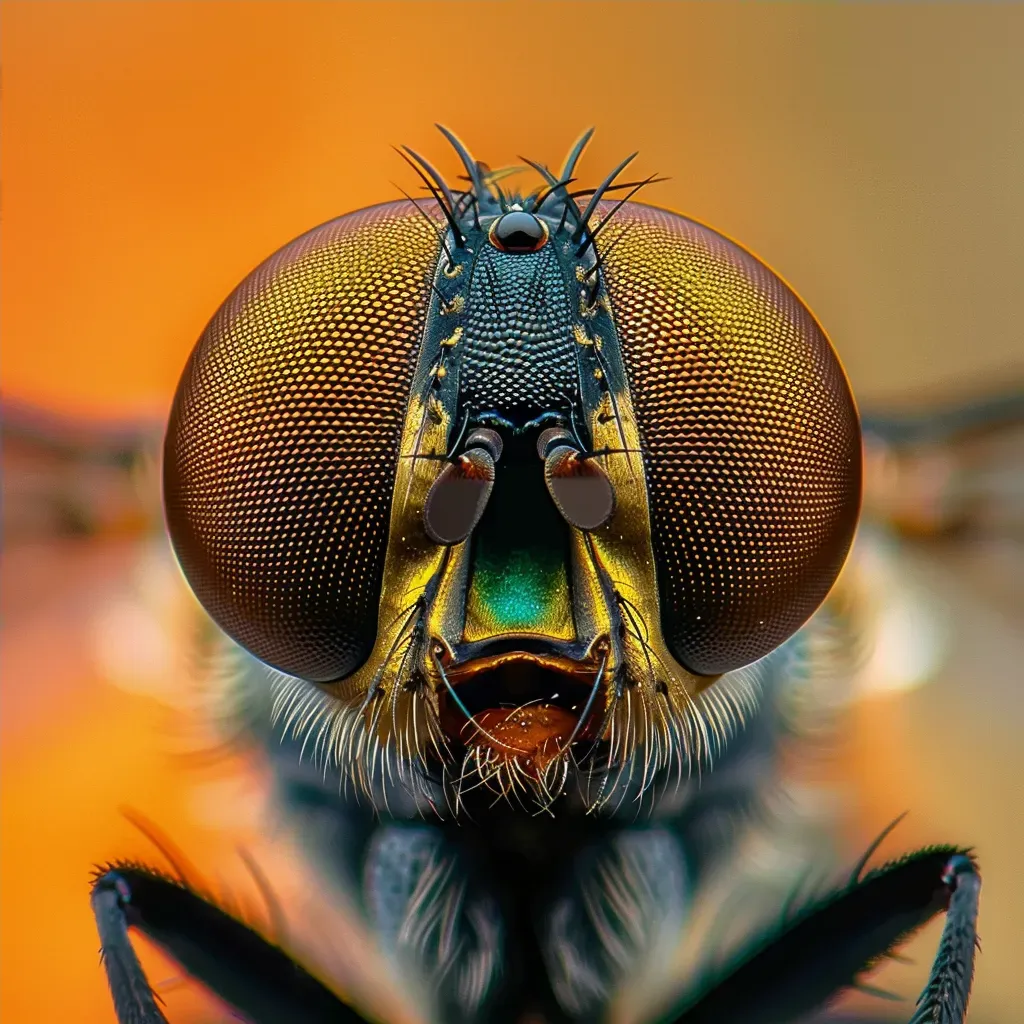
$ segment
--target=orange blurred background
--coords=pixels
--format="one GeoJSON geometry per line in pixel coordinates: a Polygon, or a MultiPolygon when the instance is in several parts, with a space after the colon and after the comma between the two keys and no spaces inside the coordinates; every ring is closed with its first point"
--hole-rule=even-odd
{"type": "MultiPolygon", "coordinates": [[[[491,167],[516,162],[519,154],[556,164],[583,127],[598,126],[582,172],[596,180],[625,154],[639,148],[638,171],[671,175],[648,199],[716,226],[760,254],[799,290],[834,338],[862,406],[900,411],[1024,382],[1019,294],[1024,260],[1024,5],[513,3],[7,3],[2,4],[2,385],[5,398],[100,428],[160,424],[188,350],[219,303],[255,263],[302,231],[347,210],[398,197],[411,175],[389,146],[407,142],[454,178],[459,169],[432,122],[449,124],[491,167]]],[[[149,845],[118,813],[123,803],[145,811],[202,865],[216,865],[230,886],[253,887],[232,853],[237,842],[258,843],[257,814],[236,787],[259,789],[252,769],[184,782],[166,747],[165,707],[186,670],[133,608],[145,602],[177,615],[182,595],[153,596],[138,573],[160,543],[120,520],[103,537],[6,539],[3,570],[2,869],[0,1012],[4,1021],[112,1021],[87,901],[89,865],[120,855],[153,856],[149,845]]],[[[974,1019],[1012,1020],[1018,922],[1024,919],[1019,777],[1022,649],[1020,590],[1006,582],[1020,550],[964,554],[960,548],[912,556],[909,569],[953,608],[954,652],[928,688],[859,705],[838,768],[860,795],[849,841],[859,847],[899,810],[914,808],[895,846],[938,839],[978,844],[987,883],[974,1019]]],[[[173,992],[171,1019],[211,1019],[198,997],[173,992]]],[[[885,984],[912,993],[937,932],[916,948],[917,971],[885,984]]]]}

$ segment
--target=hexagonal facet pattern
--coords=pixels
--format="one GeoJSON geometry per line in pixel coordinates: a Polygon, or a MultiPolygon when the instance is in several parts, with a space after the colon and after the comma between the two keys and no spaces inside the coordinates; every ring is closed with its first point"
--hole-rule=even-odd
{"type": "Polygon", "coordinates": [[[408,201],[362,210],[327,223],[291,242],[250,274],[217,312],[190,356],[175,399],[165,445],[165,502],[172,541],[186,576],[207,611],[236,641],[276,668],[318,682],[351,674],[373,647],[398,452],[440,244],[437,235],[408,201]]]}
{"type": "Polygon", "coordinates": [[[751,662],[770,652],[807,620],[827,594],[846,557],[859,510],[861,455],[858,417],[842,367],[818,323],[791,289],[757,258],[709,228],[666,211],[631,203],[620,210],[601,237],[605,274],[644,450],[664,636],[679,661],[693,671],[713,675],[751,662]]]}

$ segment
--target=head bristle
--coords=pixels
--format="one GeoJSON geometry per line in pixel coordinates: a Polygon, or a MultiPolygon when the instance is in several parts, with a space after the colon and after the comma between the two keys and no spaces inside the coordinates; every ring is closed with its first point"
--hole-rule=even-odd
{"type": "Polygon", "coordinates": [[[577,244],[581,241],[590,217],[607,190],[622,171],[634,160],[638,153],[634,152],[620,163],[605,179],[594,193],[581,217],[579,226],[573,239],[577,244]]]}
{"type": "Polygon", "coordinates": [[[454,148],[459,156],[469,176],[475,193],[479,196],[485,195],[486,189],[481,170],[477,162],[473,159],[464,145],[458,137],[444,126],[437,124],[436,126],[454,148]]]}
{"type": "Polygon", "coordinates": [[[545,165],[520,155],[522,163],[491,170],[485,163],[475,160],[461,140],[451,130],[438,123],[438,128],[455,150],[464,168],[468,188],[453,190],[429,161],[407,145],[396,150],[414,170],[438,205],[446,220],[456,247],[461,249],[467,236],[481,229],[481,217],[497,217],[513,209],[522,209],[535,214],[559,219],[556,235],[561,233],[570,219],[573,242],[579,247],[577,256],[581,258],[594,243],[595,233],[607,224],[616,211],[606,215],[594,231],[589,230],[589,219],[607,193],[630,190],[616,208],[620,208],[644,186],[664,179],[651,176],[641,181],[632,181],[616,184],[615,179],[635,157],[635,153],[620,163],[597,188],[568,191],[569,185],[576,180],[574,171],[594,132],[592,127],[582,133],[573,145],[565,161],[561,174],[557,176],[545,165]],[[543,179],[544,188],[507,192],[498,184],[505,179],[530,167],[543,179]],[[590,197],[585,210],[581,212],[575,201],[582,196],[590,197]]]}
{"type": "Polygon", "coordinates": [[[561,179],[567,178],[573,175],[578,161],[582,155],[594,133],[595,128],[591,127],[583,132],[574,144],[567,157],[559,177],[561,179]]]}

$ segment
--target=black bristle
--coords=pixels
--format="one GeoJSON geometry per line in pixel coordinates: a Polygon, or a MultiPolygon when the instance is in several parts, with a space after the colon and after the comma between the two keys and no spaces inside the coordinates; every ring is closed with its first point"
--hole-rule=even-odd
{"type": "Polygon", "coordinates": [[[433,185],[419,166],[408,156],[397,147],[393,147],[398,154],[412,167],[424,182],[441,209],[452,231],[457,248],[461,248],[465,243],[465,238],[455,219],[454,212],[448,208],[443,198],[433,185]]]}
{"type": "Polygon", "coordinates": [[[391,183],[397,188],[425,219],[438,236],[441,244],[446,254],[449,265],[454,264],[454,257],[447,245],[447,241],[443,232],[435,221],[433,221],[414,198],[400,186],[393,182],[391,183]]]}
{"type": "Polygon", "coordinates": [[[486,188],[480,167],[477,162],[473,159],[464,145],[450,130],[439,124],[434,125],[445,137],[456,151],[468,174],[474,191],[478,197],[486,194],[486,188]]]}
{"type": "Polygon", "coordinates": [[[595,129],[592,127],[582,133],[571,149],[566,159],[559,177],[565,179],[574,173],[576,165],[582,155],[594,133],[595,129]]]}
{"type": "Polygon", "coordinates": [[[584,231],[594,210],[606,191],[612,184],[617,176],[633,161],[638,154],[635,152],[626,158],[612,171],[595,191],[582,215],[576,232],[572,240],[578,244],[582,241],[584,231]]]}
{"type": "Polygon", "coordinates": [[[447,184],[443,178],[429,162],[419,154],[407,146],[403,145],[402,149],[411,157],[420,164],[424,171],[428,174],[444,197],[449,209],[454,213],[454,202],[452,194],[447,184]]]}
{"type": "MultiPolygon", "coordinates": [[[[619,191],[644,184],[655,184],[671,180],[667,175],[662,177],[654,177],[640,181],[636,180],[614,184],[607,187],[604,191],[606,193],[619,191]]],[[[580,198],[593,195],[599,189],[595,187],[577,190],[567,194],[572,198],[580,198]]]]}
{"type": "Polygon", "coordinates": [[[652,183],[656,180],[656,175],[651,176],[635,185],[623,198],[619,200],[609,213],[601,220],[593,230],[588,232],[588,237],[576,252],[577,258],[583,257],[587,248],[595,244],[596,237],[622,207],[627,202],[645,186],[652,183]]]}
{"type": "Polygon", "coordinates": [[[596,250],[596,259],[594,264],[584,275],[585,280],[589,280],[593,276],[597,274],[603,269],[605,261],[615,249],[622,240],[629,234],[631,229],[635,225],[631,224],[625,228],[605,250],[596,250]]]}
{"type": "Polygon", "coordinates": [[[572,177],[568,177],[557,182],[538,192],[533,204],[532,209],[534,212],[538,211],[547,199],[557,190],[565,187],[576,179],[572,177]]]}

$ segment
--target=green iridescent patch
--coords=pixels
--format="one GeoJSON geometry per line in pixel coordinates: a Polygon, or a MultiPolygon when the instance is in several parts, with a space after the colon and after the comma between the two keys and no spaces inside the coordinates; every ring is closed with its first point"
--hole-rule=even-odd
{"type": "Polygon", "coordinates": [[[538,633],[557,638],[572,639],[574,631],[568,570],[568,537],[566,528],[543,484],[542,465],[531,448],[522,462],[503,458],[487,509],[473,537],[472,568],[466,603],[465,639],[479,639],[506,633],[538,633]]]}
{"type": "Polygon", "coordinates": [[[539,558],[536,551],[519,550],[506,553],[493,551],[480,553],[475,561],[473,579],[467,603],[467,619],[472,619],[476,630],[484,630],[494,634],[504,632],[536,632],[554,636],[569,635],[572,622],[565,566],[561,559],[539,558]]]}

